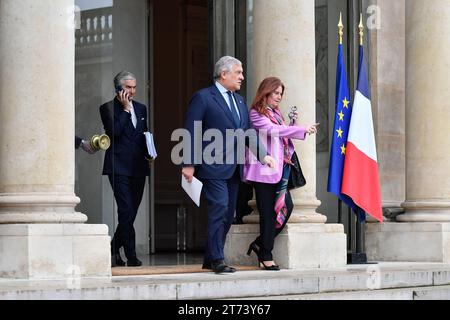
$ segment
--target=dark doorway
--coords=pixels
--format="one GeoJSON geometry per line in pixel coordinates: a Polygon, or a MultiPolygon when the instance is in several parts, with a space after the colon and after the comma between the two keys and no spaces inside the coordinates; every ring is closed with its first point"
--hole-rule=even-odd
{"type": "Polygon", "coordinates": [[[171,150],[178,142],[170,142],[172,134],[175,130],[184,127],[184,120],[190,98],[194,92],[211,84],[211,79],[209,61],[210,50],[209,43],[209,29],[207,0],[167,0],[163,1],[152,1],[152,21],[151,32],[153,36],[152,42],[153,62],[152,88],[153,96],[153,130],[155,134],[158,156],[154,170],[154,212],[151,242],[152,253],[201,252],[206,241],[207,215],[205,206],[201,209],[197,208],[185,194],[181,187],[181,174],[180,167],[174,165],[171,159],[171,150]]]}

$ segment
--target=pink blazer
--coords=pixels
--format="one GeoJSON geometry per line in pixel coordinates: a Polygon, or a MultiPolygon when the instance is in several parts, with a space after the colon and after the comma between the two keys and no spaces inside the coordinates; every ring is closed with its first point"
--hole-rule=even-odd
{"type": "MultiPolygon", "coordinates": [[[[288,126],[275,124],[267,117],[258,113],[256,110],[252,109],[250,113],[250,119],[252,126],[258,133],[262,142],[266,148],[269,155],[270,155],[276,160],[277,164],[273,170],[266,165],[263,165],[257,161],[256,157],[247,149],[246,156],[246,163],[244,167],[244,182],[255,182],[273,184],[277,184],[281,179],[283,170],[284,156],[283,138],[302,140],[306,139],[306,128],[295,125],[288,126]]],[[[295,148],[291,140],[289,142],[289,146],[290,158],[294,152],[295,148]]]]}

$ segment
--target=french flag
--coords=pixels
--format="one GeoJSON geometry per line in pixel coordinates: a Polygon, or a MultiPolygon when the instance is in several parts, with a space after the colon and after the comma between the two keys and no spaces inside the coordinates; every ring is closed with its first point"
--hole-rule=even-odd
{"type": "Polygon", "coordinates": [[[368,79],[364,59],[364,53],[363,46],[360,46],[360,55],[359,76],[358,83],[353,106],[353,111],[351,119],[345,159],[342,187],[342,193],[348,195],[354,202],[358,206],[368,214],[381,222],[383,221],[378,165],[370,96],[368,79]]]}

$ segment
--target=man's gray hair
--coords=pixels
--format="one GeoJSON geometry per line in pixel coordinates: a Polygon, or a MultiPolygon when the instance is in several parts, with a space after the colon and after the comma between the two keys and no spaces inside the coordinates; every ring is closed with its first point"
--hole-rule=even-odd
{"type": "Polygon", "coordinates": [[[214,80],[216,80],[220,79],[223,72],[231,72],[232,68],[232,66],[237,65],[242,66],[242,62],[235,58],[230,56],[224,56],[216,63],[214,73],[214,80]]]}
{"type": "Polygon", "coordinates": [[[114,79],[114,83],[115,87],[121,86],[123,81],[132,80],[137,80],[135,75],[133,73],[126,71],[121,71],[119,74],[118,73],[114,79]]]}

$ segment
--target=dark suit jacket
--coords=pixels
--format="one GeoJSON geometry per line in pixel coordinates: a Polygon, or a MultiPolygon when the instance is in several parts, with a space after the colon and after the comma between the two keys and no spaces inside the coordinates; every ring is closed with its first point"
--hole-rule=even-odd
{"type": "MultiPolygon", "coordinates": [[[[195,152],[199,153],[200,150],[195,150],[194,125],[194,121],[201,121],[203,130],[202,134],[209,129],[214,129],[219,130],[224,138],[226,138],[226,129],[242,129],[245,131],[250,129],[250,123],[248,109],[243,97],[235,93],[235,98],[240,115],[241,121],[239,128],[235,125],[231,111],[222,95],[216,86],[215,84],[194,94],[191,100],[187,114],[185,128],[190,132],[191,138],[191,152],[190,157],[184,158],[183,167],[195,165],[196,169],[195,176],[201,179],[230,179],[233,175],[238,165],[237,163],[227,164],[226,160],[227,148],[225,139],[224,139],[222,152],[223,158],[223,164],[207,164],[202,160],[202,165],[196,165],[194,159],[195,152]]],[[[202,142],[202,152],[213,142],[202,142]]],[[[237,153],[237,145],[235,140],[234,147],[234,152],[237,153]]],[[[267,154],[263,146],[259,147],[264,149],[263,153],[267,154]]],[[[241,176],[243,166],[240,166],[241,176]]],[[[258,154],[257,150],[251,150],[258,154]]]]}
{"type": "Polygon", "coordinates": [[[100,106],[100,113],[106,134],[111,138],[111,147],[106,151],[103,171],[103,175],[118,175],[132,177],[144,177],[149,175],[149,164],[146,158],[148,154],[145,137],[143,133],[148,131],[147,118],[147,110],[146,106],[134,100],[133,104],[137,119],[137,128],[135,129],[131,120],[131,114],[124,111],[120,102],[116,99],[100,106]]]}
{"type": "Polygon", "coordinates": [[[78,149],[80,146],[82,142],[82,138],[81,138],[77,136],[75,136],[75,149],[78,149]]]}

